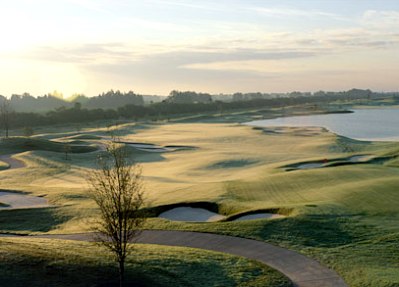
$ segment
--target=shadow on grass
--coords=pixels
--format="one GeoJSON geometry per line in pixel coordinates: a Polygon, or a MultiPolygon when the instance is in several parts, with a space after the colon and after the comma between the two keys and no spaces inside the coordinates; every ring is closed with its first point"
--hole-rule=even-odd
{"type": "Polygon", "coordinates": [[[336,247],[361,241],[370,237],[373,232],[373,227],[359,224],[355,219],[342,215],[308,215],[304,216],[299,216],[291,218],[287,218],[276,221],[268,221],[263,223],[258,229],[253,231],[255,236],[259,237],[265,240],[269,240],[277,242],[282,242],[287,241],[291,244],[312,247],[336,247]]]}
{"type": "MultiPolygon", "coordinates": [[[[378,232],[373,225],[360,224],[355,215],[338,215],[316,214],[314,215],[306,215],[270,220],[261,219],[257,220],[227,222],[207,223],[195,224],[189,223],[163,222],[157,221],[156,228],[208,232],[255,239],[268,242],[282,246],[315,247],[332,248],[360,242],[374,237],[378,232]]],[[[149,220],[149,228],[153,227],[151,226],[149,220]]]]}
{"type": "MultiPolygon", "coordinates": [[[[96,265],[92,263],[70,264],[66,264],[62,259],[54,262],[49,258],[48,260],[36,257],[25,256],[12,264],[13,265],[0,263],[1,284],[12,287],[21,286],[30,286],[34,287],[39,286],[79,286],[108,287],[119,286],[119,282],[118,271],[115,264],[100,264],[96,265]]],[[[168,265],[163,259],[157,262],[145,262],[131,266],[127,266],[126,270],[124,286],[149,287],[184,286],[236,286],[237,281],[229,277],[224,268],[217,264],[204,264],[192,262],[184,265],[184,261],[172,262],[168,265]]]]}
{"type": "Polygon", "coordinates": [[[13,210],[4,210],[0,211],[0,230],[3,232],[45,232],[49,231],[53,229],[58,225],[70,220],[73,216],[62,214],[58,207],[49,207],[47,208],[21,209],[13,210]]]}

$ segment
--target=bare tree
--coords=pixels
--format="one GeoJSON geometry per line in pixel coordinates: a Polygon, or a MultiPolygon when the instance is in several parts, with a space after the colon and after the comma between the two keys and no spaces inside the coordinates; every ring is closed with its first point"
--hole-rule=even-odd
{"type": "Polygon", "coordinates": [[[3,127],[5,131],[5,138],[8,138],[9,132],[10,117],[11,109],[11,103],[9,99],[5,98],[4,99],[1,105],[0,106],[0,116],[3,127]]]}
{"type": "Polygon", "coordinates": [[[113,254],[119,266],[119,270],[120,286],[123,286],[125,266],[125,260],[128,254],[132,251],[133,245],[129,243],[139,234],[140,230],[144,223],[145,219],[140,211],[144,204],[144,190],[141,178],[141,169],[138,165],[132,164],[128,161],[128,156],[125,149],[113,142],[107,146],[107,156],[103,157],[99,159],[99,168],[91,173],[88,180],[90,187],[90,194],[100,209],[100,217],[94,226],[97,236],[98,242],[110,250],[113,254]]]}
{"type": "Polygon", "coordinates": [[[71,143],[66,142],[63,146],[63,151],[65,155],[65,160],[68,160],[69,158],[69,154],[72,150],[72,148],[70,144],[71,143]]]}

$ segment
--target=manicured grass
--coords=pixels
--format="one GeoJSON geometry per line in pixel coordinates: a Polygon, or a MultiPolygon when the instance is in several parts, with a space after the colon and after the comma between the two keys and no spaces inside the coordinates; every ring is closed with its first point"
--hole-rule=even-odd
{"type": "MultiPolygon", "coordinates": [[[[121,141],[144,142],[163,146],[170,145],[195,146],[196,149],[157,154],[131,151],[131,158],[141,163],[147,195],[147,201],[150,207],[187,202],[217,202],[219,212],[228,215],[255,210],[276,209],[289,211],[289,218],[270,220],[255,220],[242,222],[205,223],[189,224],[157,219],[149,220],[147,228],[188,230],[220,233],[258,239],[300,251],[317,259],[339,272],[351,286],[393,287],[399,285],[398,260],[399,182],[399,160],[395,159],[379,164],[359,164],[308,170],[285,171],[282,167],[301,162],[322,160],[326,158],[345,158],[358,154],[368,154],[376,156],[397,156],[399,152],[398,143],[370,142],[357,141],[335,135],[318,128],[299,128],[259,129],[233,124],[182,124],[148,125],[143,129],[138,129],[137,125],[127,124],[114,129],[120,131],[121,141]]],[[[21,153],[17,157],[27,163],[29,168],[0,171],[0,188],[28,191],[36,195],[45,195],[50,202],[61,207],[47,210],[0,212],[0,230],[19,233],[36,232],[64,233],[86,231],[85,220],[95,214],[95,204],[87,198],[85,176],[95,165],[96,153],[72,154],[67,162],[59,153],[39,150],[21,153]],[[8,220],[13,217],[17,219],[14,224],[8,220]]],[[[107,129],[93,129],[86,131],[94,135],[107,135],[107,129]]]]}
{"type": "MultiPolygon", "coordinates": [[[[292,286],[288,279],[278,272],[259,263],[238,257],[220,253],[188,248],[137,244],[135,249],[134,254],[128,257],[126,268],[126,280],[128,286],[212,286],[285,287],[292,286]]],[[[116,265],[106,250],[96,245],[84,242],[80,242],[26,238],[0,238],[0,272],[1,284],[7,286],[118,286],[116,265]]]]}

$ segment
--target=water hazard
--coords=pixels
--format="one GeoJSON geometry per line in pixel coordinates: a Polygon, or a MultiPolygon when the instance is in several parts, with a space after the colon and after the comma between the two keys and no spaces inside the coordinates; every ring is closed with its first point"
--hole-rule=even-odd
{"type": "Polygon", "coordinates": [[[259,120],[245,123],[252,126],[266,127],[277,126],[292,126],[296,127],[313,126],[317,126],[324,127],[337,134],[360,140],[387,141],[395,141],[399,140],[399,109],[389,108],[382,109],[357,109],[352,113],[344,113],[302,116],[285,117],[265,120],[259,120]]]}

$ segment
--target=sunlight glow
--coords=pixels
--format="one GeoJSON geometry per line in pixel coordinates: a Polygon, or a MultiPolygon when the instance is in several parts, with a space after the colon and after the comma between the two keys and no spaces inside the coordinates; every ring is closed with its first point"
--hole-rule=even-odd
{"type": "Polygon", "coordinates": [[[333,5],[324,1],[297,1],[287,0],[276,3],[260,1],[187,1],[91,1],[63,0],[57,1],[41,0],[37,1],[18,0],[0,4],[0,32],[2,36],[0,51],[2,94],[8,96],[12,93],[27,92],[37,95],[56,89],[68,94],[78,92],[92,96],[110,88],[167,95],[171,89],[196,89],[213,93],[230,92],[227,82],[239,82],[242,86],[233,88],[242,91],[255,91],[267,92],[270,86],[281,91],[287,91],[300,89],[315,90],[309,77],[318,77],[323,73],[325,89],[341,90],[348,85],[342,83],[341,78],[345,77],[345,82],[353,79],[353,87],[386,90],[397,89],[397,82],[393,74],[399,72],[397,51],[399,43],[399,3],[394,1],[345,1],[345,5],[333,5]],[[392,72],[379,81],[373,76],[377,70],[392,72]],[[265,88],[264,79],[272,83],[265,88]],[[280,78],[275,81],[270,80],[271,76],[280,78]],[[208,76],[210,71],[216,74],[212,77],[208,76]],[[342,77],[336,75],[342,71],[342,77]]]}

